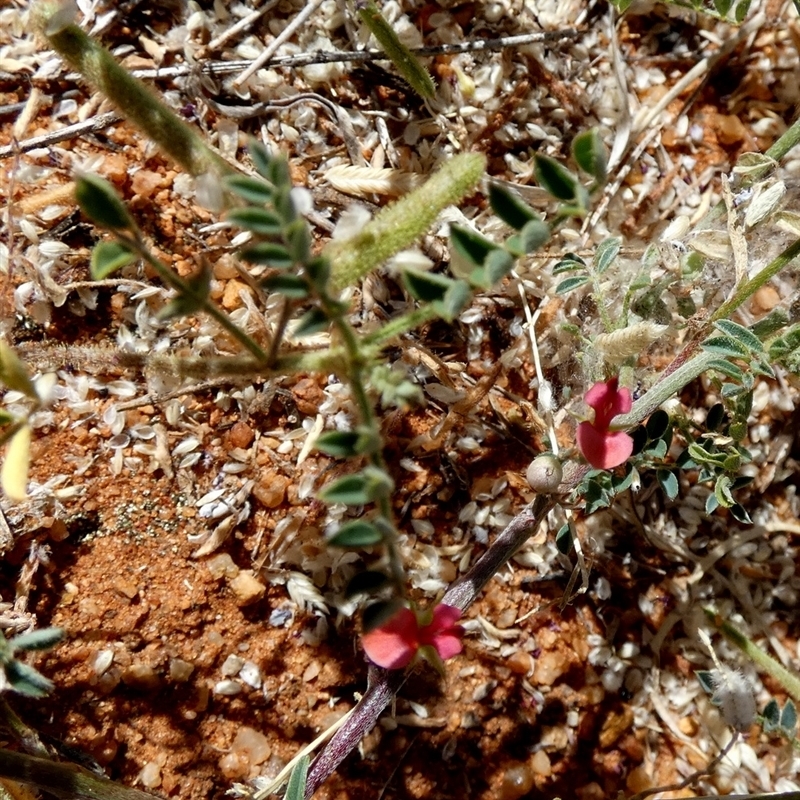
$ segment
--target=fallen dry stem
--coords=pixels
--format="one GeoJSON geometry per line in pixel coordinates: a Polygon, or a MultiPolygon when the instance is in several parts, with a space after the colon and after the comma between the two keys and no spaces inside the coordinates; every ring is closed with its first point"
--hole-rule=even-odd
{"type": "MultiPolygon", "coordinates": [[[[371,667],[369,675],[369,688],[354,709],[350,717],[333,737],[311,765],[307,778],[305,798],[310,798],[321,785],[373,727],[406,678],[406,673],[399,670],[392,671],[371,667]]],[[[441,602],[454,606],[464,611],[475,601],[483,588],[497,571],[510,559],[537,529],[556,502],[556,495],[538,495],[531,504],[518,513],[468,573],[449,588],[443,597],[441,602]]]]}

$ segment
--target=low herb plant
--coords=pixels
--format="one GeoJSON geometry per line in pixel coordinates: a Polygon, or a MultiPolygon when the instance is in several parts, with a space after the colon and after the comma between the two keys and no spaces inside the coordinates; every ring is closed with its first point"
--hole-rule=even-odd
{"type": "MultiPolygon", "coordinates": [[[[639,356],[675,321],[661,298],[669,288],[650,279],[654,251],[649,247],[634,278],[614,284],[622,240],[612,237],[599,244],[590,262],[568,254],[555,267],[557,294],[588,293],[596,310],[582,328],[568,327],[582,353],[586,375],[581,418],[572,443],[552,441],[553,452],[541,455],[528,473],[536,496],[468,572],[435,603],[420,608],[412,601],[398,544],[399,531],[392,504],[394,480],[385,460],[381,416],[385,408],[405,409],[419,394],[413,381],[390,370],[383,352],[401,335],[435,318],[453,323],[475,295],[511,277],[517,261],[543,246],[557,228],[585,215],[606,178],[605,151],[596,130],[577,136],[571,149],[578,173],[545,156],[534,156],[536,180],[554,199],[546,221],[511,191],[489,180],[485,193],[493,212],[513,233],[497,243],[469,228],[451,225],[450,242],[457,266],[452,273],[400,267],[398,278],[415,308],[365,335],[353,321],[345,291],[426,232],[444,207],[460,202],[481,184],[486,160],[478,154],[456,155],[420,188],[383,210],[353,237],[317,249],[303,213],[306,197],[292,185],[287,161],[253,140],[248,148],[254,174],[240,174],[216,156],[195,133],[169,111],[51,3],[41,3],[38,11],[41,27],[53,47],[204,185],[214,184],[218,191],[208,192],[228,223],[251,234],[237,257],[260,291],[280,296],[281,315],[268,336],[256,336],[240,327],[210,299],[210,267],[203,263],[192,277],[182,278],[154,254],[130,210],[103,178],[85,174],[76,179],[76,197],[84,213],[110,235],[93,249],[90,272],[95,280],[106,279],[133,262],[144,261],[174,293],[160,314],[165,320],[197,314],[210,315],[239,347],[238,354],[205,359],[154,355],[153,368],[191,376],[247,375],[264,377],[313,372],[334,373],[349,387],[358,418],[350,428],[324,432],[315,443],[320,452],[350,462],[349,474],[327,482],[317,494],[320,501],[364,510],[330,535],[325,546],[360,550],[368,567],[351,579],[347,597],[364,596],[362,647],[375,668],[368,692],[307,771],[303,760],[292,775],[287,796],[308,797],[357,744],[395,694],[405,669],[422,657],[444,673],[444,662],[462,650],[461,615],[557,504],[591,514],[647,481],[655,481],[668,502],[678,498],[685,474],[711,486],[706,513],[724,509],[744,524],[750,517],[735,495],[751,480],[740,472],[751,457],[744,444],[756,380],[774,377],[776,367],[796,372],[800,357],[800,322],[781,310],[749,328],[731,319],[740,306],[800,253],[800,238],[754,275],[742,274],[717,309],[678,308],[678,322],[691,332],[682,348],[660,373],[641,374],[639,356]],[[709,379],[720,398],[699,424],[672,404],[669,412],[660,407],[701,375],[709,379]],[[316,333],[330,333],[330,345],[319,348],[308,344],[316,333]]],[[[30,432],[23,414],[3,416],[3,441],[10,441],[1,478],[9,499],[23,499],[30,432]]],[[[796,123],[766,158],[747,158],[735,178],[740,191],[762,183],[799,135],[796,123]]],[[[0,350],[0,379],[33,407],[43,402],[23,363],[4,342],[0,350]]],[[[765,732],[794,733],[795,706],[769,704],[761,714],[765,732]]],[[[5,676],[12,688],[37,683],[33,673],[14,666],[13,651],[29,641],[6,642],[5,676]]],[[[703,256],[688,251],[681,261],[682,274],[692,280],[703,272],[703,256]]],[[[568,523],[555,536],[565,556],[578,544],[568,523]]],[[[719,671],[700,678],[719,702],[724,689],[719,671]]],[[[731,205],[711,212],[728,216],[729,229],[747,212],[731,205]]],[[[377,24],[372,3],[358,11],[364,22],[377,24]]],[[[760,224],[782,211],[777,203],[760,216],[760,224]]],[[[586,566],[576,557],[575,575],[586,566]]]]}

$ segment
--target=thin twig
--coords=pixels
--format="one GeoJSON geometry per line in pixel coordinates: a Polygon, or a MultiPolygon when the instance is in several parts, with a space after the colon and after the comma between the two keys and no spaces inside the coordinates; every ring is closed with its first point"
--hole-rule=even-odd
{"type": "Polygon", "coordinates": [[[209,43],[206,47],[207,52],[215,51],[239,33],[243,31],[253,24],[262,16],[276,6],[280,0],[269,0],[262,6],[241,19],[209,43]]]}
{"type": "Polygon", "coordinates": [[[98,132],[122,120],[122,116],[115,111],[97,115],[88,120],[70,125],[55,131],[18,142],[0,148],[0,159],[9,157],[16,152],[23,153],[41,147],[47,147],[62,141],[78,137],[85,134],[98,132]]]}
{"type": "Polygon", "coordinates": [[[322,4],[323,0],[311,0],[271,43],[264,50],[237,79],[232,83],[235,88],[239,87],[260,68],[270,61],[279,48],[291,38],[306,22],[322,4]]]}

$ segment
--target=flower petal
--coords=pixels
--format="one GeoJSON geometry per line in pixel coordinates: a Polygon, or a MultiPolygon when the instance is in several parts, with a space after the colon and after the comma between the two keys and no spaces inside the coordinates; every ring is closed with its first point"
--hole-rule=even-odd
{"type": "Polygon", "coordinates": [[[632,407],[632,399],[630,391],[626,388],[618,388],[618,378],[615,376],[607,381],[595,383],[585,396],[585,401],[595,412],[594,426],[600,430],[608,428],[614,417],[620,414],[628,413],[632,407]]]}
{"type": "Polygon", "coordinates": [[[431,623],[420,630],[420,640],[422,645],[432,645],[441,659],[445,660],[460,653],[464,649],[461,641],[464,631],[463,627],[455,624],[462,614],[461,609],[445,604],[440,604],[434,609],[431,623]]]}
{"type": "Polygon", "coordinates": [[[415,614],[409,608],[403,608],[383,626],[374,629],[362,635],[362,645],[369,659],[377,665],[386,669],[396,669],[404,667],[412,660],[419,647],[419,630],[415,614]]]}
{"type": "Polygon", "coordinates": [[[604,430],[599,430],[589,422],[581,422],[577,428],[576,437],[578,446],[587,461],[594,467],[598,469],[611,469],[624,463],[630,456],[633,450],[633,439],[624,431],[612,432],[604,430]]]}
{"type": "Polygon", "coordinates": [[[430,642],[442,660],[446,660],[462,652],[463,647],[462,638],[464,630],[462,626],[456,625],[444,631],[435,634],[430,642]]]}
{"type": "Polygon", "coordinates": [[[459,608],[442,603],[440,603],[435,608],[433,612],[432,620],[428,628],[438,630],[451,627],[460,619],[462,612],[459,608]]]}

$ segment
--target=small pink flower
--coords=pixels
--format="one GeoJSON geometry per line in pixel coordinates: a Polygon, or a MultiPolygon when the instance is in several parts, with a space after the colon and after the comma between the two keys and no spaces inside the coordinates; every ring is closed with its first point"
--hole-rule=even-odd
{"type": "Polygon", "coordinates": [[[632,400],[630,392],[627,388],[618,388],[618,377],[614,377],[605,382],[598,382],[586,393],[585,401],[595,411],[594,422],[583,421],[578,425],[576,437],[578,446],[587,461],[596,469],[611,469],[624,463],[630,456],[633,450],[633,439],[623,431],[611,431],[610,426],[613,418],[620,414],[628,413],[632,407],[632,400]]]}
{"type": "Polygon", "coordinates": [[[463,626],[455,624],[461,615],[461,611],[455,607],[440,603],[434,608],[430,623],[421,625],[417,615],[410,608],[402,608],[383,625],[370,631],[362,636],[362,643],[367,656],[378,666],[388,669],[400,669],[409,664],[421,648],[432,648],[442,661],[454,656],[462,651],[463,626]]]}

